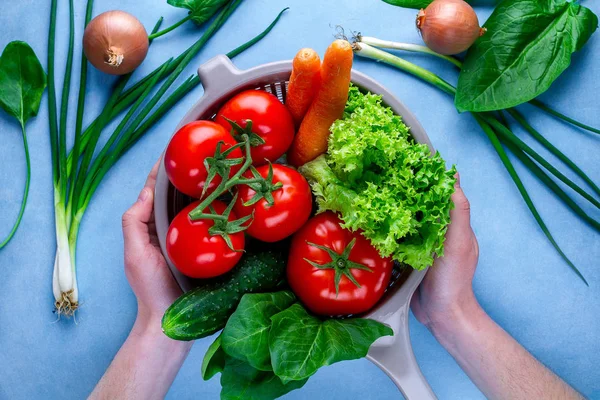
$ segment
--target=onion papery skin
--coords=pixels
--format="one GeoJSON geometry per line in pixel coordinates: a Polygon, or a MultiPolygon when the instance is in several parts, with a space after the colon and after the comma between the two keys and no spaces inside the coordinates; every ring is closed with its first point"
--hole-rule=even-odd
{"type": "Polygon", "coordinates": [[[474,10],[469,4],[462,0],[435,0],[425,9],[421,9],[418,15],[416,23],[424,41],[430,49],[440,54],[447,55],[452,55],[460,53],[466,50],[482,35],[486,32],[486,28],[480,28],[478,18],[474,10]]]}
{"type": "Polygon", "coordinates": [[[103,13],[94,18],[85,29],[83,40],[83,48],[86,57],[94,67],[105,73],[115,75],[121,75],[129,73],[136,69],[143,61],[147,55],[149,44],[148,35],[144,27],[138,19],[132,15],[122,11],[115,10],[103,13]]]}

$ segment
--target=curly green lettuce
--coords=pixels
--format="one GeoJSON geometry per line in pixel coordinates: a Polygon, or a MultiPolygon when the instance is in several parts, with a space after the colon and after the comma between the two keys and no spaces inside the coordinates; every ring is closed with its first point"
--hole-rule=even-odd
{"type": "Polygon", "coordinates": [[[354,85],[350,90],[349,98],[343,118],[332,124],[327,153],[301,167],[300,172],[310,181],[320,212],[328,210],[339,212],[345,228],[352,230],[361,230],[383,257],[389,257],[420,270],[432,265],[435,256],[443,256],[444,239],[449,221],[449,213],[453,205],[450,198],[454,191],[456,168],[447,169],[439,152],[432,156],[427,145],[414,142],[407,127],[399,116],[383,105],[381,96],[361,93],[354,85]]]}

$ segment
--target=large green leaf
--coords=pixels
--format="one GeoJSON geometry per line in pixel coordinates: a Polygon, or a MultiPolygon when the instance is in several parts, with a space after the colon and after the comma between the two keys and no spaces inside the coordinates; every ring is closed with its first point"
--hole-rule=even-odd
{"type": "Polygon", "coordinates": [[[204,357],[201,369],[202,378],[205,380],[208,380],[218,373],[222,372],[225,366],[225,358],[226,356],[221,345],[221,339],[222,335],[221,333],[209,347],[204,357]]]}
{"type": "Polygon", "coordinates": [[[175,7],[184,8],[189,10],[192,21],[198,25],[202,24],[212,17],[221,7],[230,0],[168,0],[167,3],[175,7]]]}
{"type": "Polygon", "coordinates": [[[489,30],[471,48],[466,57],[459,79],[455,104],[459,111],[487,111],[511,108],[534,98],[547,90],[555,79],[570,65],[572,53],[581,49],[598,26],[598,19],[594,13],[581,5],[563,0],[504,0],[494,11],[484,26],[489,30]]]}
{"type": "Polygon", "coordinates": [[[341,320],[335,319],[321,320],[309,314],[300,304],[296,303],[273,317],[269,343],[273,370],[283,383],[306,379],[315,373],[320,367],[330,365],[337,362],[365,357],[372,343],[382,336],[394,335],[392,329],[374,320],[356,318],[341,320]]]}
{"type": "Polygon", "coordinates": [[[17,118],[23,126],[30,118],[36,115],[39,109],[41,98],[46,86],[46,75],[39,61],[31,47],[27,43],[20,41],[13,41],[6,46],[0,58],[0,106],[9,114],[17,118]]]}
{"type": "Polygon", "coordinates": [[[243,296],[236,310],[229,319],[223,331],[222,338],[222,345],[225,353],[242,361],[259,370],[272,371],[268,342],[272,316],[288,308],[295,301],[295,297],[290,291],[280,291],[282,292],[259,294],[247,294],[243,296]]]}
{"type": "Polygon", "coordinates": [[[300,388],[306,383],[307,379],[290,382],[285,385],[273,372],[257,370],[246,363],[231,357],[227,357],[225,367],[222,373],[221,378],[222,391],[221,392],[221,400],[270,400],[275,399],[293,390],[300,388]]]}

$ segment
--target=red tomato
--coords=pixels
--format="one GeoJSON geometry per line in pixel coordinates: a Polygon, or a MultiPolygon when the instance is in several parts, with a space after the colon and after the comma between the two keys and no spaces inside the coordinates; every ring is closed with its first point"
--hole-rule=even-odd
{"type": "MultiPolygon", "coordinates": [[[[265,242],[275,242],[283,239],[291,235],[299,229],[308,219],[312,210],[312,199],[310,186],[304,177],[294,169],[280,164],[272,164],[273,171],[272,184],[282,183],[282,187],[272,191],[273,205],[269,206],[265,197],[261,198],[257,203],[247,206],[243,204],[249,201],[257,194],[257,190],[245,185],[238,186],[238,197],[234,207],[235,212],[240,218],[254,213],[253,221],[246,232],[251,236],[265,242]]],[[[269,171],[269,165],[264,165],[257,168],[258,172],[263,178],[267,178],[269,171]]],[[[253,174],[246,172],[244,177],[251,178],[253,174]]],[[[254,188],[259,189],[261,184],[256,184],[254,188]]]]}
{"type": "Polygon", "coordinates": [[[286,107],[272,94],[258,90],[250,90],[238,94],[229,100],[219,111],[215,121],[225,128],[230,133],[233,127],[225,118],[233,121],[245,129],[248,120],[252,120],[252,131],[263,139],[265,143],[252,148],[251,153],[254,165],[263,165],[268,160],[273,162],[285,154],[292,143],[295,131],[293,119],[286,107]]]}
{"type": "MultiPolygon", "coordinates": [[[[177,269],[183,274],[192,278],[211,278],[224,274],[233,268],[242,256],[245,244],[245,238],[243,232],[228,235],[236,252],[230,249],[221,235],[210,235],[208,231],[214,224],[213,220],[206,219],[191,221],[187,214],[199,205],[199,201],[189,205],[176,215],[169,227],[167,234],[167,254],[177,269]]],[[[216,200],[211,204],[217,213],[222,214],[226,207],[223,202],[216,200]]],[[[229,216],[228,221],[237,219],[233,211],[229,216]]]]}
{"type": "MultiPolygon", "coordinates": [[[[194,121],[182,127],[172,138],[167,148],[165,156],[165,166],[167,175],[172,184],[181,192],[195,198],[200,198],[207,176],[207,171],[203,161],[208,157],[213,157],[218,142],[224,142],[221,148],[222,153],[237,143],[232,136],[221,126],[211,121],[194,121]]],[[[216,188],[222,180],[218,174],[211,182],[207,193],[216,188]]],[[[241,149],[236,149],[227,158],[242,158],[241,149]]],[[[238,171],[240,166],[234,166],[231,170],[231,175],[238,171]]]]}
{"type": "Polygon", "coordinates": [[[295,294],[312,312],[322,315],[343,315],[364,313],[373,307],[380,299],[389,283],[393,267],[393,260],[381,257],[378,252],[360,232],[352,232],[341,227],[341,221],[334,213],[326,212],[313,217],[293,237],[287,268],[288,281],[295,294]],[[336,293],[335,272],[342,273],[338,293],[336,293]],[[356,240],[348,256],[345,260],[342,254],[349,246],[352,240],[356,240]],[[327,251],[318,248],[308,243],[324,247],[336,253],[334,261],[327,251]],[[326,265],[333,268],[319,269],[313,265],[326,265]],[[352,274],[359,287],[349,279],[348,274],[352,274]],[[372,271],[365,270],[365,266],[372,271]]]}

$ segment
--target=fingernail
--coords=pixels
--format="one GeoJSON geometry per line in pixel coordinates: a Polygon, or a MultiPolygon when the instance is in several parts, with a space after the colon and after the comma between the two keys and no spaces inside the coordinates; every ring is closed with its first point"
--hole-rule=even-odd
{"type": "Polygon", "coordinates": [[[149,194],[147,189],[145,187],[140,193],[139,197],[138,195],[138,200],[139,202],[143,202],[147,199],[149,194]]]}
{"type": "Polygon", "coordinates": [[[460,176],[458,172],[455,175],[456,180],[455,184],[455,188],[460,188],[460,176]]]}

